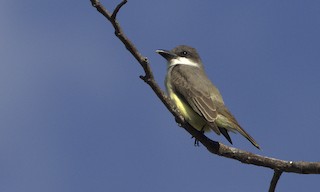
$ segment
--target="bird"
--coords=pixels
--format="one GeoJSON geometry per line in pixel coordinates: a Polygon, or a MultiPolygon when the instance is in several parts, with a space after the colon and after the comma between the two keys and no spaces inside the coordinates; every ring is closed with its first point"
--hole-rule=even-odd
{"type": "Polygon", "coordinates": [[[181,114],[191,126],[199,131],[204,132],[213,131],[218,135],[222,134],[232,145],[232,141],[228,132],[239,133],[252,143],[256,148],[260,149],[259,144],[241,127],[236,119],[225,105],[222,97],[219,91],[213,83],[209,79],[205,72],[200,56],[195,48],[185,45],[180,45],[170,50],[159,49],[155,51],[167,60],[167,73],[165,79],[165,86],[170,99],[171,99],[178,109],[181,114]]]}

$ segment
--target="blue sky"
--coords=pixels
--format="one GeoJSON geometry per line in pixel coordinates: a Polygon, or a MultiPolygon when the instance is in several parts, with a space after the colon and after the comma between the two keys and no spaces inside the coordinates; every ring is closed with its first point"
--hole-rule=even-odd
{"type": "MultiPolygon", "coordinates": [[[[202,146],[195,148],[189,134],[177,126],[173,118],[148,86],[137,77],[144,73],[139,65],[114,35],[112,26],[91,6],[89,1],[18,1],[0,1],[0,154],[0,191],[10,192],[25,191],[78,191],[186,191],[267,191],[273,172],[268,169],[247,165],[211,154],[202,146]]],[[[183,43],[197,48],[204,63],[208,75],[221,91],[226,104],[241,124],[260,144],[262,151],[257,150],[244,138],[239,135],[231,135],[235,147],[256,153],[286,160],[319,161],[320,81],[320,1],[277,0],[265,1],[244,0],[216,1],[195,1],[185,0],[169,1],[131,0],[120,12],[118,18],[126,33],[143,55],[148,57],[156,79],[162,87],[166,70],[165,60],[155,53],[155,49],[170,49],[183,43]]],[[[319,175],[301,175],[284,173],[277,187],[278,191],[318,191],[319,175]]],[[[119,1],[101,1],[107,8],[114,8],[119,1]]],[[[209,132],[209,138],[228,144],[225,139],[209,132]]]]}

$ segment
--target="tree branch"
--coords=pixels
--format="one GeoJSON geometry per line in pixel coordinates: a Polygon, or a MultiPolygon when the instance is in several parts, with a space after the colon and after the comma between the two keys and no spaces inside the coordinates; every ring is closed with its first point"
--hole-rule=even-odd
{"type": "Polygon", "coordinates": [[[279,180],[282,173],[282,171],[276,170],[275,169],[273,177],[270,184],[269,192],[274,192],[278,181],[279,180]]]}
{"type": "Polygon", "coordinates": [[[122,29],[116,19],[116,16],[120,9],[120,8],[128,1],[124,0],[117,6],[115,10],[112,14],[104,8],[104,6],[98,1],[100,0],[90,0],[92,4],[92,6],[96,8],[98,12],[100,12],[106,18],[110,21],[113,26],[115,30],[115,34],[122,42],[125,46],[128,51],[132,54],[142,67],[144,69],[145,75],[139,77],[143,80],[149,85],[159,98],[165,105],[170,112],[175,116],[177,120],[180,124],[184,124],[184,119],[180,114],[175,106],[156,83],[151,69],[149,63],[148,59],[140,54],[140,53],[130,40],[128,39],[122,30],[122,29]]]}
{"type": "Polygon", "coordinates": [[[122,2],[118,4],[111,16],[111,19],[114,20],[116,19],[117,14],[123,5],[124,6],[127,2],[127,0],[123,0],[122,2]]]}
{"type": "Polygon", "coordinates": [[[126,49],[130,52],[143,68],[145,75],[139,77],[149,85],[158,97],[175,118],[177,123],[178,123],[195,138],[203,144],[211,153],[228,158],[234,159],[246,164],[250,164],[269,168],[274,170],[274,174],[271,182],[269,191],[274,191],[282,172],[289,172],[303,174],[320,174],[320,162],[288,161],[273,158],[259,155],[235,148],[227,146],[219,142],[213,141],[187,123],[176,107],[161,89],[156,82],[150,67],[148,59],[140,54],[140,53],[131,41],[126,37],[116,18],[120,10],[128,1],[124,0],[118,4],[113,13],[111,13],[105,9],[103,5],[97,0],[90,0],[92,4],[105,18],[109,20],[115,30],[115,34],[121,41],[125,45],[126,49]]]}

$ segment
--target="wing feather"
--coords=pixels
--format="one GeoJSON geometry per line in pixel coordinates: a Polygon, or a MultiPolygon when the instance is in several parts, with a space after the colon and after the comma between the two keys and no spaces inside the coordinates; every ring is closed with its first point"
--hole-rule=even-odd
{"type": "Polygon", "coordinates": [[[170,83],[176,94],[178,94],[180,98],[192,108],[197,114],[205,119],[212,130],[219,134],[223,134],[227,139],[231,143],[232,143],[231,139],[227,131],[238,132],[245,137],[255,146],[259,149],[259,146],[253,138],[242,128],[234,117],[225,106],[220,93],[207,77],[203,69],[192,66],[180,65],[176,65],[171,69],[171,74],[170,83]]]}
{"type": "MultiPolygon", "coordinates": [[[[212,83],[210,81],[206,76],[202,70],[195,67],[185,66],[181,67],[180,65],[175,65],[171,72],[171,83],[172,87],[175,91],[198,115],[203,117],[208,123],[213,130],[218,134],[220,134],[220,131],[215,124],[215,121],[217,117],[217,110],[215,106],[213,101],[214,97],[210,93],[209,87],[212,87],[212,83]],[[196,83],[200,81],[202,83],[196,83]]],[[[218,91],[218,98],[220,94],[218,91]]]]}

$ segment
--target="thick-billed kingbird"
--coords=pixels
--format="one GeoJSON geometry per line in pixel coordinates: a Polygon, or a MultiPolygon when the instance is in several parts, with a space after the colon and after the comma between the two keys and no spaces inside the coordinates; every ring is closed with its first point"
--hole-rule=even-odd
{"type": "Polygon", "coordinates": [[[232,145],[232,141],[228,133],[229,131],[234,132],[238,132],[246,138],[256,147],[260,149],[258,144],[240,125],[224,104],[222,97],[219,91],[208,78],[204,70],[202,62],[197,52],[194,48],[185,45],[181,45],[170,51],[164,50],[158,50],[156,51],[168,61],[167,69],[167,73],[165,81],[166,88],[170,98],[175,104],[186,121],[196,129],[204,132],[212,130],[218,135],[222,134],[232,145]]]}

